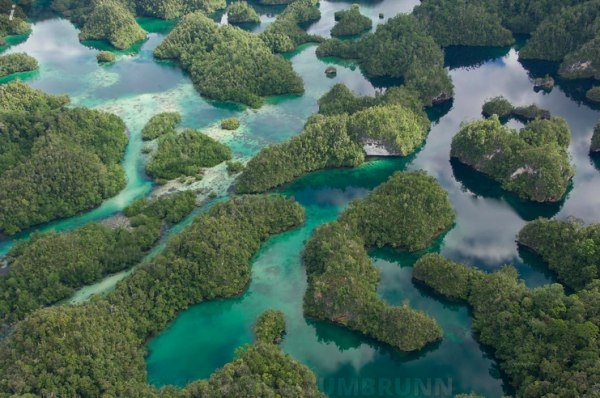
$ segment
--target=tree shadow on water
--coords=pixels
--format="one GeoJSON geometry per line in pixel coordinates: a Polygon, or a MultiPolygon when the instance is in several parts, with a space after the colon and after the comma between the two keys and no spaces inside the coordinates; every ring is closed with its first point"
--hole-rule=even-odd
{"type": "Polygon", "coordinates": [[[311,319],[307,319],[307,324],[314,328],[319,342],[327,344],[332,343],[341,351],[346,351],[352,349],[357,349],[363,344],[367,344],[376,350],[379,354],[388,355],[395,360],[402,362],[407,362],[421,358],[428,353],[437,349],[441,343],[440,341],[429,344],[424,348],[415,352],[403,352],[393,347],[357,332],[348,329],[342,326],[336,325],[329,322],[311,319]]]}
{"type": "Polygon", "coordinates": [[[515,195],[502,189],[499,183],[486,175],[461,162],[453,157],[450,162],[454,178],[461,183],[463,187],[475,195],[487,198],[491,198],[503,201],[511,206],[524,221],[531,221],[541,217],[550,218],[559,212],[572,188],[572,184],[570,184],[565,195],[559,202],[553,203],[541,203],[523,200],[519,198],[515,195]]]}

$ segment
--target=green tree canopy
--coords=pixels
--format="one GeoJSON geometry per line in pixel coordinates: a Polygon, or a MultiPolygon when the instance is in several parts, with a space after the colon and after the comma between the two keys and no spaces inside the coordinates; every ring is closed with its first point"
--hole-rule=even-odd
{"type": "Polygon", "coordinates": [[[124,123],[117,116],[98,111],[81,108],[65,108],[69,98],[62,96],[50,96],[19,82],[12,82],[0,88],[1,121],[0,132],[0,207],[4,209],[0,214],[0,230],[8,234],[13,234],[27,227],[60,218],[67,217],[99,205],[104,199],[114,195],[125,186],[124,172],[119,163],[123,155],[127,141],[124,123]]]}
{"type": "Polygon", "coordinates": [[[498,118],[495,114],[490,119],[464,124],[459,132],[452,139],[451,156],[498,181],[505,189],[524,199],[538,202],[557,201],[563,197],[575,170],[569,162],[567,147],[570,140],[570,132],[564,120],[560,118],[553,118],[549,120],[535,120],[522,129],[520,133],[501,124],[498,118]]]}
{"type": "Polygon", "coordinates": [[[116,0],[97,0],[79,35],[80,40],[105,40],[117,49],[126,49],[136,42],[143,40],[146,36],[146,32],[138,25],[131,11],[126,8],[122,3],[116,0]]]}
{"type": "Polygon", "coordinates": [[[184,69],[188,71],[196,87],[202,95],[215,100],[240,102],[253,107],[261,107],[264,96],[286,94],[299,94],[304,92],[302,79],[294,72],[289,61],[272,53],[270,48],[256,35],[228,25],[220,27],[201,12],[186,15],[178,25],[154,51],[155,57],[163,59],[177,59],[184,69]]]}
{"type": "Polygon", "coordinates": [[[367,254],[366,247],[389,245],[411,251],[422,249],[431,243],[433,239],[453,223],[454,213],[446,193],[433,178],[422,172],[410,173],[398,172],[363,199],[355,200],[337,221],[319,227],[308,242],[303,255],[308,277],[308,287],[304,297],[304,310],[306,315],[338,324],[360,332],[404,351],[419,350],[429,343],[441,339],[442,331],[435,321],[422,312],[413,310],[406,304],[400,307],[390,306],[380,299],[376,292],[380,274],[367,254]]]}
{"type": "Polygon", "coordinates": [[[185,129],[179,133],[175,132],[169,133],[160,137],[158,143],[158,148],[146,166],[146,172],[151,176],[155,178],[166,179],[172,179],[182,176],[198,176],[204,167],[212,167],[231,158],[231,150],[225,145],[211,138],[204,134],[192,129],[185,129]]]}
{"type": "Polygon", "coordinates": [[[4,77],[14,73],[28,71],[32,71],[38,68],[38,63],[36,59],[24,53],[12,53],[5,55],[0,55],[0,77],[4,77]]]}

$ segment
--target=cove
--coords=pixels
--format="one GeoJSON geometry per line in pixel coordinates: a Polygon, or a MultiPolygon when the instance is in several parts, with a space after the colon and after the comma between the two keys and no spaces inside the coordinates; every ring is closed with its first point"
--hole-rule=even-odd
{"type": "MultiPolygon", "coordinates": [[[[331,396],[365,396],[364,385],[392,385],[392,391],[407,397],[425,395],[427,385],[445,392],[448,385],[454,393],[473,391],[491,397],[500,397],[506,389],[492,356],[471,335],[471,317],[466,307],[445,302],[411,281],[411,266],[422,253],[413,255],[384,249],[369,253],[381,271],[380,295],[392,304],[407,302],[434,317],[446,332],[442,342],[416,354],[407,355],[332,325],[308,320],[302,316],[302,300],[307,280],[299,258],[305,242],[317,226],[334,219],[352,199],[362,197],[395,171],[423,169],[436,178],[449,193],[457,215],[456,225],[429,249],[487,271],[512,262],[530,287],[538,286],[555,280],[532,256],[519,251],[514,238],[526,221],[540,216],[579,217],[590,223],[600,221],[600,173],[587,155],[592,129],[600,114],[578,100],[576,85],[559,83],[550,94],[536,93],[529,78],[542,72],[531,65],[524,69],[514,49],[457,49],[448,63],[456,91],[455,99],[433,126],[424,147],[408,159],[375,159],[355,170],[327,170],[306,176],[281,190],[285,195],[294,196],[307,210],[307,225],[268,241],[254,260],[250,288],[239,298],[199,304],[182,313],[170,327],[148,344],[148,381],[157,386],[168,384],[184,385],[190,381],[208,377],[214,370],[232,359],[236,348],[251,340],[251,327],[257,315],[266,308],[281,309],[286,314],[288,332],[283,343],[284,350],[316,372],[321,390],[331,396]],[[570,153],[577,172],[566,201],[550,207],[522,203],[471,171],[455,168],[449,161],[450,142],[461,121],[478,119],[484,100],[501,94],[518,106],[534,102],[567,120],[572,131],[570,153]]],[[[183,112],[183,126],[201,129],[232,147],[236,158],[248,158],[269,143],[280,142],[298,133],[307,117],[317,110],[316,100],[334,84],[342,81],[359,94],[374,94],[376,89],[351,62],[337,62],[338,72],[336,79],[325,78],[324,71],[334,60],[317,60],[314,45],[305,45],[288,56],[305,82],[306,92],[302,97],[271,97],[260,111],[245,110],[235,105],[206,101],[197,94],[187,76],[174,64],[153,61],[152,51],[170,28],[154,21],[142,21],[150,36],[132,53],[122,52],[117,63],[106,67],[97,65],[95,58],[97,43],[78,43],[76,29],[66,20],[52,19],[34,23],[32,35],[24,42],[11,48],[7,52],[25,51],[39,59],[40,72],[22,77],[28,84],[48,92],[71,94],[73,104],[111,111],[124,118],[130,137],[124,164],[129,182],[125,190],[93,211],[37,228],[41,230],[68,230],[110,216],[153,188],[143,172],[141,128],[153,113],[170,110],[183,112]],[[237,115],[243,123],[239,132],[225,133],[216,127],[222,118],[237,115]]],[[[363,12],[378,22],[379,11],[387,18],[398,12],[409,12],[418,1],[360,2],[363,12]]],[[[326,35],[333,22],[332,12],[354,3],[321,1],[322,20],[310,27],[309,32],[326,35]]],[[[8,250],[14,240],[0,241],[0,254],[8,250]]],[[[379,396],[390,396],[384,388],[378,388],[379,396]]],[[[274,17],[262,14],[266,23],[274,17]]]]}

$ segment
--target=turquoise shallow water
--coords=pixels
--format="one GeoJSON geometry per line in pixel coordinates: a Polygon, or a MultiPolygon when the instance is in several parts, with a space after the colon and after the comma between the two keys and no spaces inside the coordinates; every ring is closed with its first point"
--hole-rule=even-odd
{"type": "MultiPolygon", "coordinates": [[[[455,226],[429,249],[491,272],[506,263],[514,263],[529,286],[538,286],[553,280],[534,256],[519,251],[514,238],[526,221],[541,216],[577,216],[590,223],[600,219],[600,173],[587,154],[592,130],[600,113],[579,101],[582,88],[575,84],[561,84],[548,94],[534,92],[529,75],[546,72],[541,69],[526,70],[519,62],[516,51],[508,48],[478,50],[457,48],[450,50],[448,64],[457,95],[436,121],[423,148],[407,159],[375,159],[355,170],[326,170],[306,176],[280,191],[296,198],[307,210],[307,225],[268,241],[253,260],[253,280],[242,297],[196,305],[181,314],[168,329],[148,343],[148,381],[155,385],[175,384],[180,386],[209,374],[232,359],[236,348],[251,341],[251,327],[257,315],[266,308],[283,309],[289,327],[282,349],[315,370],[323,391],[332,396],[446,396],[453,393],[474,391],[489,397],[501,397],[504,386],[494,360],[471,336],[471,319],[466,307],[445,302],[411,281],[411,266],[422,253],[408,254],[382,249],[370,253],[381,274],[380,295],[392,304],[407,302],[433,316],[444,329],[444,341],[422,352],[406,355],[338,327],[304,319],[301,308],[306,281],[300,258],[305,240],[309,239],[314,228],[337,217],[351,199],[362,197],[396,170],[427,170],[448,191],[458,217],[455,226]],[[484,100],[501,94],[517,105],[535,103],[567,119],[573,134],[570,151],[577,173],[565,202],[545,207],[522,203],[482,177],[449,161],[450,142],[462,121],[478,119],[484,100]]],[[[88,106],[116,113],[125,120],[131,138],[123,164],[129,181],[125,190],[91,212],[39,228],[65,230],[112,215],[138,197],[149,194],[153,186],[143,174],[141,127],[155,113],[174,109],[183,113],[183,126],[201,129],[231,146],[236,157],[247,158],[269,143],[281,142],[299,132],[307,117],[317,110],[316,100],[336,82],[344,82],[357,93],[374,95],[376,89],[351,62],[335,62],[338,72],[335,79],[326,78],[323,70],[334,61],[316,59],[314,45],[305,45],[288,56],[305,82],[306,92],[303,96],[269,98],[261,110],[246,110],[234,105],[207,101],[198,95],[187,76],[173,63],[153,61],[151,52],[172,25],[144,19],[143,26],[152,32],[144,43],[120,54],[114,65],[98,66],[95,57],[99,43],[78,43],[76,30],[68,21],[53,19],[36,23],[30,38],[7,51],[26,51],[40,60],[40,71],[20,77],[31,85],[49,92],[71,94],[73,105],[88,106]],[[239,132],[227,133],[215,127],[222,118],[236,115],[243,121],[239,132]]],[[[364,12],[378,22],[379,11],[387,18],[398,12],[409,12],[417,2],[387,0],[361,3],[364,12]]],[[[352,2],[321,1],[322,20],[308,28],[310,32],[326,35],[333,22],[333,11],[349,7],[352,2]]],[[[13,245],[11,240],[0,241],[0,254],[13,245]]],[[[267,23],[275,17],[264,12],[261,19],[267,23]]]]}

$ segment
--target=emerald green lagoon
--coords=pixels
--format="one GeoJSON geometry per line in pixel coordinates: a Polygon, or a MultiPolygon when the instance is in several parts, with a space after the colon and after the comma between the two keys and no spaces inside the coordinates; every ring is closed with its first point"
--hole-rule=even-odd
{"type": "MultiPolygon", "coordinates": [[[[574,216],[589,222],[600,222],[600,172],[588,155],[591,133],[600,113],[582,101],[585,84],[559,82],[550,93],[534,92],[532,78],[553,71],[554,65],[522,65],[514,48],[471,49],[454,48],[447,50],[447,63],[456,90],[453,102],[430,112],[435,120],[425,144],[413,155],[404,159],[373,159],[357,169],[329,170],[309,174],[279,191],[293,197],[307,209],[306,225],[269,240],[253,260],[251,285],[241,297],[199,304],[181,313],[167,329],[148,343],[148,382],[158,387],[169,384],[183,386],[196,379],[208,377],[216,369],[231,361],[237,348],[252,341],[252,326],[258,314],[270,307],[285,312],[288,330],[281,347],[316,373],[322,391],[332,397],[393,396],[407,397],[442,396],[473,391],[491,398],[510,393],[490,353],[476,342],[471,331],[471,316],[466,306],[446,302],[411,280],[412,265],[424,253],[408,254],[388,249],[373,250],[370,255],[381,272],[380,295],[394,306],[406,302],[435,318],[444,331],[443,341],[418,353],[406,354],[336,326],[303,318],[302,301],[307,281],[301,258],[302,249],[315,227],[335,219],[352,199],[362,197],[397,170],[426,170],[447,190],[457,215],[456,224],[428,250],[491,272],[510,262],[515,265],[528,286],[534,287],[555,281],[536,257],[518,248],[514,238],[526,222],[540,216],[563,218],[574,216]],[[567,120],[573,134],[569,151],[577,171],[566,198],[560,203],[544,205],[525,203],[499,189],[491,180],[449,160],[450,144],[462,121],[478,120],[484,100],[501,95],[517,106],[534,103],[567,120]]],[[[95,54],[106,47],[98,42],[79,43],[75,26],[62,18],[34,22],[32,33],[26,40],[7,49],[4,53],[25,52],[39,60],[39,71],[18,76],[33,87],[55,94],[70,94],[73,106],[84,106],[116,113],[126,122],[130,140],[123,163],[127,176],[127,186],[120,194],[93,211],[42,226],[35,230],[70,230],[91,221],[105,219],[153,190],[153,185],[143,172],[145,159],[142,151],[141,128],[154,113],[177,110],[183,114],[182,126],[200,129],[232,148],[235,158],[248,159],[268,144],[280,142],[299,133],[308,117],[317,110],[317,99],[337,83],[343,82],[358,94],[374,95],[377,90],[350,61],[317,60],[314,45],[306,45],[287,55],[305,83],[305,95],[268,98],[264,107],[252,111],[234,104],[208,101],[200,96],[185,73],[174,63],[153,60],[152,51],[175,24],[145,19],[139,21],[149,33],[148,40],[125,51],[118,51],[115,64],[98,65],[95,54]],[[235,132],[220,130],[220,119],[237,116],[243,125],[235,132]],[[332,63],[338,68],[336,78],[326,78],[324,71],[332,63]]],[[[378,24],[399,12],[409,12],[419,1],[380,0],[360,3],[362,12],[378,24]]],[[[320,1],[322,19],[308,28],[308,32],[327,36],[334,22],[333,13],[358,1],[320,1]]],[[[12,239],[0,240],[0,255],[8,251],[16,239],[26,239],[32,231],[27,231],[12,239]]],[[[259,7],[263,28],[281,8],[259,7]]],[[[226,183],[212,186],[220,197],[228,196],[226,183]]],[[[118,278],[107,279],[98,290],[109,289],[118,278]]],[[[220,166],[215,169],[215,182],[226,175],[220,166]]],[[[174,234],[191,221],[191,217],[170,231],[174,234]]]]}

